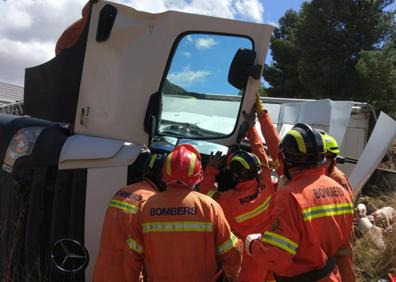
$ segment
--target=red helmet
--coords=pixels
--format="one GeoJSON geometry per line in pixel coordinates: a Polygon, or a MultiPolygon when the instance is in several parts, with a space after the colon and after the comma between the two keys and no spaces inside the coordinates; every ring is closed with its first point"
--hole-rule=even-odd
{"type": "Polygon", "coordinates": [[[164,163],[162,171],[162,179],[165,184],[170,184],[178,182],[182,183],[188,187],[192,187],[202,181],[203,175],[202,170],[201,159],[200,154],[194,146],[187,144],[182,144],[175,147],[173,151],[168,155],[164,163]]]}

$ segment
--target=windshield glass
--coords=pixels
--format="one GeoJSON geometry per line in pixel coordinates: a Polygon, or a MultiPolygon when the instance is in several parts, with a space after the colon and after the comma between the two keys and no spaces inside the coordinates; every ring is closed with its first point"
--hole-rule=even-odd
{"type": "Polygon", "coordinates": [[[159,133],[172,135],[177,137],[200,138],[209,138],[226,136],[232,133],[235,127],[243,93],[228,82],[228,72],[233,58],[239,48],[252,49],[252,41],[242,37],[208,34],[190,34],[185,36],[180,40],[170,66],[162,91],[162,107],[161,120],[159,128],[159,133]]]}

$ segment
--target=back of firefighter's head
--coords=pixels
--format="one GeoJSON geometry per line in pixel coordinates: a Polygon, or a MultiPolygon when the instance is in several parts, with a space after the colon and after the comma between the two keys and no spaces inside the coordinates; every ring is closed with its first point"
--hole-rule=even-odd
{"type": "Polygon", "coordinates": [[[339,155],[340,151],[338,144],[335,138],[324,131],[320,131],[325,143],[326,153],[326,157],[330,159],[334,159],[335,158],[339,155]]]}
{"type": "Polygon", "coordinates": [[[167,155],[165,154],[152,154],[150,158],[147,159],[144,169],[143,176],[154,182],[159,190],[161,191],[165,190],[165,186],[162,180],[161,179],[161,174],[163,165],[167,155]]]}
{"type": "Polygon", "coordinates": [[[309,168],[318,167],[324,163],[326,150],[324,140],[318,130],[312,129],[308,124],[299,123],[294,126],[283,138],[280,143],[279,147],[285,166],[285,175],[290,178],[289,172],[288,170],[292,168],[309,168]]]}
{"type": "Polygon", "coordinates": [[[167,186],[173,184],[181,184],[187,187],[192,188],[197,184],[201,182],[203,177],[201,158],[200,154],[194,146],[187,144],[178,145],[166,158],[164,165],[162,169],[162,180],[167,186]]]}
{"type": "Polygon", "coordinates": [[[245,181],[256,178],[261,171],[261,165],[258,157],[254,154],[246,151],[240,150],[233,153],[229,160],[228,167],[230,171],[237,181],[240,182],[245,181]]]}

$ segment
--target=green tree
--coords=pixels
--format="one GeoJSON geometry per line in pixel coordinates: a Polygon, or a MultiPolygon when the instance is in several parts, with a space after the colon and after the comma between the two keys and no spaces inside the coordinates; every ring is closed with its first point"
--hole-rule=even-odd
{"type": "Polygon", "coordinates": [[[279,20],[279,27],[275,28],[271,44],[271,49],[274,61],[264,69],[264,76],[271,86],[266,90],[270,96],[302,98],[318,98],[349,99],[364,101],[366,93],[361,83],[363,74],[357,70],[356,66],[360,58],[365,51],[377,50],[383,47],[383,43],[387,41],[394,31],[394,22],[395,12],[385,10],[395,0],[313,0],[303,4],[299,12],[289,11],[279,20]]]}
{"type": "Polygon", "coordinates": [[[273,61],[270,66],[265,65],[263,74],[270,87],[266,89],[269,96],[280,97],[292,97],[297,98],[304,97],[304,91],[298,76],[298,65],[300,54],[300,50],[296,43],[296,32],[300,23],[300,15],[292,10],[288,10],[285,14],[279,21],[279,27],[274,29],[273,37],[271,39],[271,49],[273,61]]]}
{"type": "Polygon", "coordinates": [[[396,118],[396,49],[392,46],[387,46],[380,50],[366,51],[362,52],[358,63],[357,64],[356,68],[358,72],[363,96],[366,97],[366,101],[372,104],[377,109],[381,109],[396,118]]]}
{"type": "Polygon", "coordinates": [[[261,97],[262,95],[262,97],[266,95],[266,93],[265,88],[263,84],[260,84],[260,86],[258,92],[261,97]]]}

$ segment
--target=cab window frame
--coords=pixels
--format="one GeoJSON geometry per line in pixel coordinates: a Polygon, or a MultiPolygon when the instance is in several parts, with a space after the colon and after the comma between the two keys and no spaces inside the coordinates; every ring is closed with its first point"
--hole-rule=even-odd
{"type": "Polygon", "coordinates": [[[248,40],[251,44],[251,50],[255,51],[255,43],[254,39],[250,36],[232,33],[227,33],[207,31],[195,31],[191,30],[180,33],[176,38],[174,42],[170,51],[160,84],[157,93],[159,93],[161,97],[160,100],[161,105],[160,107],[160,111],[158,114],[158,120],[156,121],[155,132],[155,136],[170,136],[179,139],[209,140],[214,140],[225,139],[230,137],[234,134],[238,127],[239,119],[242,110],[242,106],[244,102],[246,91],[246,84],[242,91],[241,99],[233,130],[228,134],[223,134],[220,136],[211,136],[207,137],[191,136],[184,136],[182,137],[176,134],[166,133],[160,132],[160,128],[163,106],[163,90],[165,83],[167,77],[177,49],[182,39],[189,35],[215,35],[233,37],[243,38],[248,40]]]}

